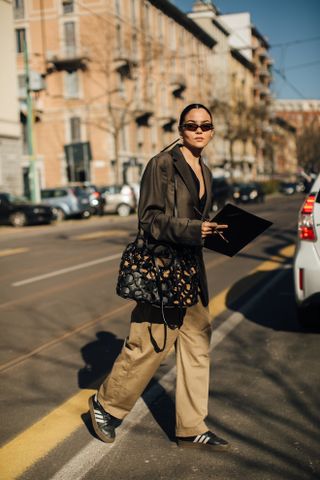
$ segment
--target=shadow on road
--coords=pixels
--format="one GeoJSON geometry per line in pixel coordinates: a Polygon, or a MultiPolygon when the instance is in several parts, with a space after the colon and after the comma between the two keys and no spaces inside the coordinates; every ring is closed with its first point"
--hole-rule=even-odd
{"type": "Polygon", "coordinates": [[[114,362],[120,352],[123,344],[123,340],[118,338],[110,332],[101,331],[96,333],[96,340],[87,344],[81,349],[81,354],[86,365],[78,371],[78,384],[80,388],[98,388],[102,378],[106,376],[111,370],[114,362]]]}
{"type": "Polygon", "coordinates": [[[284,278],[281,281],[282,289],[272,288],[266,294],[272,305],[273,311],[267,316],[265,315],[264,308],[259,308],[258,303],[256,308],[251,309],[249,313],[246,310],[246,304],[251,300],[253,296],[258,295],[260,290],[273,281],[274,277],[279,274],[279,270],[267,271],[258,271],[241,279],[232,286],[228,292],[226,300],[227,309],[243,313],[248,320],[272,329],[291,332],[312,333],[320,333],[319,312],[315,311],[311,313],[309,318],[308,327],[304,327],[298,322],[294,299],[294,294],[293,275],[292,268],[287,268],[284,274],[284,278]],[[283,315],[279,318],[276,311],[285,305],[287,306],[283,315]]]}

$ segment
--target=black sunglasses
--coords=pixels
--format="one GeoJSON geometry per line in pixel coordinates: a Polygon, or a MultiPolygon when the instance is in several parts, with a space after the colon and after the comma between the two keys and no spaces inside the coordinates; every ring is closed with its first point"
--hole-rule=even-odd
{"type": "Polygon", "coordinates": [[[189,122],[191,123],[186,123],[179,126],[185,130],[194,132],[199,128],[204,132],[206,132],[214,129],[214,127],[212,123],[208,123],[200,124],[193,123],[189,122]]]}

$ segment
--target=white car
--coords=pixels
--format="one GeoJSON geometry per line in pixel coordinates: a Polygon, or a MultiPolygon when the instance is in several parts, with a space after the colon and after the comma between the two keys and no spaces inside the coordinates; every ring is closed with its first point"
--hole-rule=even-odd
{"type": "Polygon", "coordinates": [[[318,175],[310,190],[310,192],[306,197],[299,213],[298,228],[298,237],[294,260],[294,275],[295,295],[297,306],[298,318],[301,323],[307,325],[311,323],[314,318],[320,321],[320,175],[318,175]]]}

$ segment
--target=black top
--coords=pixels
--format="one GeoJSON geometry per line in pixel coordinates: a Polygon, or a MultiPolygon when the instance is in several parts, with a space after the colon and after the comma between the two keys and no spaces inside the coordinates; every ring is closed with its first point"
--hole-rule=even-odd
{"type": "MultiPolygon", "coordinates": [[[[204,210],[206,202],[207,196],[206,189],[203,195],[199,200],[199,211],[202,213],[204,210]]],[[[197,188],[198,195],[199,197],[200,187],[200,183],[198,178],[191,166],[190,166],[188,162],[187,163],[190,169],[197,188]]],[[[203,172],[202,173],[203,175],[203,172]]]]}

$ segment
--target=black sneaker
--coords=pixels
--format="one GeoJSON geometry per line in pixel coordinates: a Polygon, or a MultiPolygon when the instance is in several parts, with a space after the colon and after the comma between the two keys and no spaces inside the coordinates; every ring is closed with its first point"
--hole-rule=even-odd
{"type": "Polygon", "coordinates": [[[219,451],[223,451],[229,449],[230,445],[227,441],[219,437],[212,432],[208,431],[204,433],[196,436],[188,437],[177,437],[177,443],[179,447],[202,448],[206,448],[212,450],[219,451]]]}
{"type": "Polygon", "coordinates": [[[105,411],[97,399],[97,395],[96,394],[89,398],[89,404],[90,414],[92,422],[93,427],[96,434],[102,442],[110,443],[114,442],[115,438],[115,428],[120,425],[121,421],[115,417],[105,411]]]}

